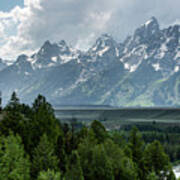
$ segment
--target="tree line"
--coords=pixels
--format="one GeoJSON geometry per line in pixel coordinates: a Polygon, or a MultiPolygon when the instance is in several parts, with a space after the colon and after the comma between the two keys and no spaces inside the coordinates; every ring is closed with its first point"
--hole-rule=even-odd
{"type": "Polygon", "coordinates": [[[142,135],[142,137],[146,144],[149,143],[153,142],[154,140],[158,140],[163,146],[165,151],[168,155],[170,159],[170,161],[174,164],[180,164],[180,124],[178,123],[175,124],[175,123],[164,124],[155,122],[149,123],[136,123],[126,124],[122,126],[120,131],[118,132],[121,134],[126,137],[128,133],[132,128],[134,126],[136,126],[141,133],[142,135]]]}
{"type": "Polygon", "coordinates": [[[90,126],[84,126],[80,128],[76,128],[75,123],[67,124],[63,124],[55,117],[53,108],[46,100],[46,98],[40,95],[35,99],[32,106],[21,104],[16,94],[17,93],[13,93],[11,99],[2,112],[2,117],[0,120],[0,180],[87,180],[98,180],[102,179],[107,180],[176,180],[175,176],[173,172],[169,157],[165,152],[160,142],[156,140],[150,143],[146,144],[137,128],[133,127],[128,135],[128,138],[124,138],[120,133],[106,131],[105,127],[98,121],[93,121],[90,126]]]}

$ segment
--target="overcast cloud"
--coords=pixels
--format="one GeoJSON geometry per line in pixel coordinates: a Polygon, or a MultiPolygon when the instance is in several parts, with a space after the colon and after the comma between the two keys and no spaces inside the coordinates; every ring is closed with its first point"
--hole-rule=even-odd
{"type": "Polygon", "coordinates": [[[146,22],[151,16],[155,16],[159,20],[161,27],[164,27],[175,23],[179,23],[180,19],[180,13],[179,9],[180,5],[180,0],[127,0],[93,0],[25,0],[24,3],[25,4],[24,8],[16,7],[9,12],[0,12],[0,57],[15,60],[18,55],[23,53],[30,54],[42,45],[44,41],[49,40],[53,42],[57,42],[63,39],[75,47],[85,49],[92,44],[99,35],[103,33],[110,33],[116,39],[120,41],[133,32],[135,28],[146,22]]]}

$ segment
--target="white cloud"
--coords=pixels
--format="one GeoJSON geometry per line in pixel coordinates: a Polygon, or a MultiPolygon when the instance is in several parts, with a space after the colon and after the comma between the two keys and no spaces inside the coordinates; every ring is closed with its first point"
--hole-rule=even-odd
{"type": "Polygon", "coordinates": [[[3,37],[5,33],[4,30],[4,26],[1,22],[0,24],[0,38],[4,38],[3,37]]]}
{"type": "Polygon", "coordinates": [[[123,39],[128,34],[132,33],[134,29],[144,22],[152,16],[156,16],[163,26],[175,22],[179,22],[180,17],[179,10],[180,1],[178,0],[167,0],[150,0],[152,1],[136,0],[133,1],[129,0],[93,0],[89,1],[85,0],[24,0],[24,7],[22,8],[17,6],[9,12],[0,12],[0,42],[1,46],[0,51],[0,57],[15,59],[18,54],[25,53],[30,53],[40,47],[44,41],[48,40],[55,41],[59,41],[64,38],[69,43],[80,48],[85,48],[94,41],[101,34],[106,32],[114,35],[118,39],[123,39]],[[172,8],[171,14],[169,13],[172,8]]]}

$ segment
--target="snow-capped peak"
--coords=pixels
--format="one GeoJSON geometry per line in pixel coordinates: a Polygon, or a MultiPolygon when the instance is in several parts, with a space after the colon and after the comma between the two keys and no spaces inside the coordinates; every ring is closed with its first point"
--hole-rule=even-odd
{"type": "Polygon", "coordinates": [[[54,43],[53,45],[50,41],[46,41],[40,49],[38,53],[40,56],[48,57],[51,56],[52,53],[57,52],[59,48],[57,44],[54,43]]]}
{"type": "Polygon", "coordinates": [[[58,44],[59,49],[61,54],[70,54],[70,50],[68,46],[64,40],[61,40],[58,44]]]}
{"type": "Polygon", "coordinates": [[[58,43],[59,47],[62,47],[67,46],[66,42],[63,40],[62,40],[58,43]]]}
{"type": "Polygon", "coordinates": [[[146,27],[151,26],[159,26],[157,19],[155,17],[151,17],[151,19],[150,19],[144,24],[146,27]]]}
{"type": "Polygon", "coordinates": [[[110,46],[114,43],[114,39],[112,38],[113,37],[108,34],[103,34],[97,39],[96,44],[96,45],[100,46],[104,46],[102,47],[106,46],[110,46]]]}
{"type": "Polygon", "coordinates": [[[149,37],[153,35],[156,35],[160,30],[158,22],[156,18],[154,17],[153,17],[149,20],[135,31],[134,37],[137,39],[137,37],[141,39],[143,38],[144,39],[149,37]]]}
{"type": "Polygon", "coordinates": [[[32,67],[32,63],[29,61],[29,57],[27,55],[23,54],[19,56],[14,64],[10,65],[14,67],[15,67],[16,70],[18,74],[19,74],[28,75],[26,74],[30,75],[33,71],[32,67]]]}
{"type": "Polygon", "coordinates": [[[75,51],[74,49],[68,47],[68,46],[64,40],[62,40],[58,43],[51,43],[50,41],[46,41],[40,49],[39,51],[29,58],[28,59],[29,62],[31,62],[33,69],[39,69],[51,67],[57,66],[68,62],[74,59],[78,59],[77,58],[79,55],[79,51],[75,51]]]}
{"type": "Polygon", "coordinates": [[[102,34],[96,41],[95,43],[89,51],[90,54],[93,54],[101,56],[106,52],[109,50],[114,48],[114,50],[117,46],[117,44],[113,38],[108,34],[102,34]]]}
{"type": "Polygon", "coordinates": [[[18,57],[16,62],[14,63],[17,64],[23,64],[27,61],[28,57],[27,55],[23,54],[18,57]]]}

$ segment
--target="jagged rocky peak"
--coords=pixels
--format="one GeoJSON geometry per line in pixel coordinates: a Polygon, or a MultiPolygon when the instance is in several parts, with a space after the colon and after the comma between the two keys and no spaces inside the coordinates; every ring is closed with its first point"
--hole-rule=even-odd
{"type": "Polygon", "coordinates": [[[149,20],[144,24],[146,28],[153,28],[159,30],[159,25],[158,21],[155,17],[151,17],[151,19],[149,20]]]}
{"type": "Polygon", "coordinates": [[[37,53],[32,56],[31,55],[31,60],[33,67],[33,69],[38,69],[52,67],[65,63],[71,60],[73,57],[71,50],[67,45],[65,41],[63,40],[62,40],[58,43],[51,43],[50,41],[46,41],[37,53]]]}
{"type": "Polygon", "coordinates": [[[23,54],[19,56],[18,55],[18,60],[24,59],[28,58],[28,56],[24,54],[23,54]]]}
{"type": "Polygon", "coordinates": [[[113,44],[115,41],[112,37],[111,35],[107,34],[103,34],[97,39],[96,44],[100,46],[109,46],[113,45],[113,44]]]}
{"type": "Polygon", "coordinates": [[[31,65],[28,59],[30,58],[26,55],[24,54],[23,54],[19,56],[18,57],[15,63],[16,66],[24,68],[24,69],[28,67],[26,66],[31,67],[31,65]]]}
{"type": "Polygon", "coordinates": [[[27,61],[28,57],[27,55],[23,54],[19,56],[18,57],[16,63],[17,64],[21,64],[27,61]]]}
{"type": "Polygon", "coordinates": [[[99,38],[99,39],[106,41],[112,40],[113,39],[111,35],[106,33],[102,34],[99,38]]]}
{"type": "Polygon", "coordinates": [[[38,55],[46,57],[48,57],[60,54],[70,54],[70,50],[65,41],[63,40],[62,40],[58,43],[51,43],[49,40],[45,42],[38,53],[38,55]]]}
{"type": "Polygon", "coordinates": [[[37,67],[39,68],[43,67],[44,64],[48,64],[51,58],[51,57],[56,56],[59,52],[59,48],[57,44],[53,44],[49,41],[46,41],[40,49],[37,54],[36,53],[33,59],[35,60],[33,60],[34,62],[34,67],[35,65],[37,69],[37,67]]]}
{"type": "Polygon", "coordinates": [[[46,41],[45,42],[38,53],[38,54],[43,55],[47,55],[47,54],[52,52],[53,51],[58,49],[58,45],[57,44],[53,44],[48,40],[46,41]]]}
{"type": "Polygon", "coordinates": [[[26,55],[24,54],[23,54],[19,56],[16,61],[12,66],[18,68],[16,69],[18,74],[27,73],[24,75],[26,75],[31,72],[32,72],[32,68],[31,64],[28,59],[30,58],[26,55]]]}
{"type": "Polygon", "coordinates": [[[58,43],[59,49],[60,47],[60,52],[63,54],[67,53],[68,55],[70,52],[70,50],[67,44],[64,40],[62,40],[58,43]]]}
{"type": "Polygon", "coordinates": [[[137,37],[137,36],[144,39],[152,36],[157,36],[157,35],[160,31],[159,24],[156,18],[154,17],[151,18],[151,19],[147,21],[147,22],[137,29],[136,30],[134,36],[137,37]]]}
{"type": "Polygon", "coordinates": [[[61,47],[67,46],[66,42],[64,41],[66,40],[62,40],[57,44],[61,47]]]}
{"type": "Polygon", "coordinates": [[[45,41],[45,42],[42,47],[43,49],[44,47],[44,49],[52,46],[51,42],[49,40],[45,41]]]}
{"type": "Polygon", "coordinates": [[[180,32],[180,25],[173,25],[175,26],[171,26],[163,31],[165,32],[165,33],[167,37],[173,37],[177,39],[179,38],[180,32]]]}
{"type": "Polygon", "coordinates": [[[102,34],[96,41],[94,45],[92,47],[89,52],[93,52],[94,54],[94,52],[103,51],[101,50],[107,51],[113,48],[116,48],[114,47],[118,45],[117,44],[115,40],[108,34],[102,34]]]}

